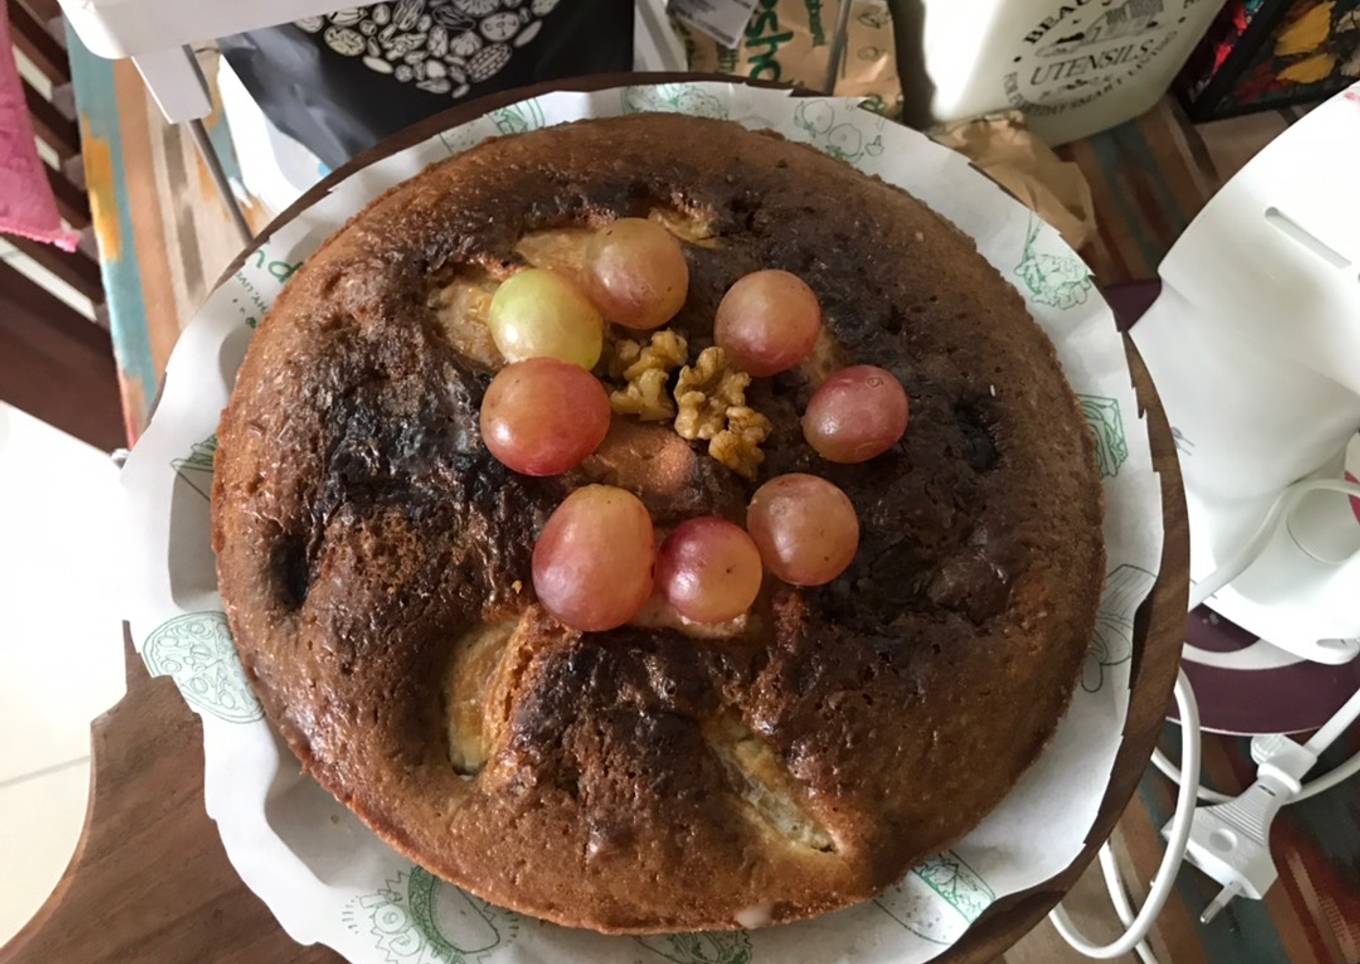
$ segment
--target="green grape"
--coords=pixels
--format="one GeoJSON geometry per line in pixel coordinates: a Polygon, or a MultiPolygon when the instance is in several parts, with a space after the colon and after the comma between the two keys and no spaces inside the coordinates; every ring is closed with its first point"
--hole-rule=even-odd
{"type": "Polygon", "coordinates": [[[507,361],[514,362],[540,357],[553,358],[591,369],[600,358],[603,340],[603,324],[600,314],[591,302],[568,277],[547,269],[527,268],[519,271],[500,285],[493,296],[489,311],[489,324],[496,347],[507,361]]]}

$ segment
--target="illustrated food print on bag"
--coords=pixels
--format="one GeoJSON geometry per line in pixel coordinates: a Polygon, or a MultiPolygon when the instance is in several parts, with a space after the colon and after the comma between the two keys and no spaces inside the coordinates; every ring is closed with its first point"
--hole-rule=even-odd
{"type": "Polygon", "coordinates": [[[222,38],[218,44],[236,74],[272,122],[333,168],[402,128],[480,95],[542,81],[626,70],[632,66],[633,0],[593,0],[589,3],[552,0],[387,0],[367,6],[348,7],[283,25],[222,38]]]}
{"type": "MultiPolygon", "coordinates": [[[[737,75],[757,80],[788,83],[819,91],[823,90],[840,6],[839,0],[759,0],[735,49],[725,47],[707,33],[674,17],[672,21],[684,44],[690,70],[737,75]]],[[[868,108],[891,118],[901,114],[902,93],[895,52],[893,22],[887,0],[851,0],[845,51],[835,82],[835,95],[864,97],[868,108]]]]}

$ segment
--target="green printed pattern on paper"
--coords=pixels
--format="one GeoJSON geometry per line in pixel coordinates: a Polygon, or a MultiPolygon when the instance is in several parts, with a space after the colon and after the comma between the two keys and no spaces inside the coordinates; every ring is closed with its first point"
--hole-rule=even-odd
{"type": "Polygon", "coordinates": [[[493,960],[497,952],[511,943],[518,934],[519,918],[515,913],[497,908],[434,876],[422,868],[413,865],[408,873],[400,873],[377,891],[351,899],[342,911],[342,921],[352,933],[368,937],[387,962],[418,964],[480,964],[493,960]]]}
{"type": "Polygon", "coordinates": [[[1093,285],[1089,269],[1083,261],[1069,251],[1056,254],[1039,251],[1036,246],[1042,222],[1031,218],[1021,259],[1014,272],[1022,281],[1034,302],[1061,309],[1068,309],[1086,302],[1093,285]]]}
{"type": "Polygon", "coordinates": [[[648,936],[635,939],[638,943],[653,953],[675,964],[749,964],[753,956],[750,936],[742,931],[728,932],[703,932],[648,936]]]}
{"type": "Polygon", "coordinates": [[[915,867],[901,882],[885,890],[874,902],[879,909],[905,929],[923,939],[939,945],[950,945],[974,922],[995,899],[995,893],[982,877],[955,852],[947,851],[915,867]]]}
{"type": "Polygon", "coordinates": [[[1134,621],[1137,605],[1148,593],[1156,579],[1155,573],[1133,564],[1121,564],[1108,574],[1104,584],[1093,637],[1082,672],[1081,686],[1088,692],[1097,692],[1103,685],[1107,668],[1126,662],[1132,655],[1134,621]]]}
{"type": "Polygon", "coordinates": [[[546,121],[544,112],[537,98],[533,98],[493,111],[489,115],[501,135],[519,134],[540,129],[545,126],[546,121]]]}
{"type": "Polygon", "coordinates": [[[1102,478],[1117,477],[1120,468],[1130,456],[1119,406],[1116,399],[1102,396],[1078,394],[1078,399],[1083,414],[1094,437],[1098,468],[1102,478]]]}
{"type": "Polygon", "coordinates": [[[267,271],[270,276],[281,283],[287,283],[302,265],[302,261],[293,263],[280,259],[269,258],[267,246],[257,249],[247,260],[247,264],[253,258],[254,262],[254,267],[259,270],[267,271]]]}
{"type": "Polygon", "coordinates": [[[870,138],[861,128],[858,121],[867,116],[855,109],[858,115],[852,114],[850,119],[838,118],[837,110],[833,105],[822,100],[806,100],[799,103],[794,113],[794,123],[806,134],[813,145],[826,154],[855,165],[869,158],[881,155],[884,147],[881,134],[870,138]]]}
{"type": "Polygon", "coordinates": [[[147,637],[142,648],[142,657],[151,675],[170,675],[187,702],[225,721],[249,724],[262,718],[262,709],[250,689],[241,666],[223,613],[209,611],[184,614],[162,624],[147,637]]]}
{"type": "Polygon", "coordinates": [[[995,900],[995,894],[982,878],[958,855],[951,850],[927,861],[911,871],[960,913],[971,923],[995,900]]]}
{"type": "Polygon", "coordinates": [[[728,109],[721,99],[704,91],[692,84],[665,84],[650,86],[628,87],[624,89],[624,105],[626,113],[655,112],[670,112],[710,118],[724,119],[728,118],[728,109]]]}
{"type": "Polygon", "coordinates": [[[211,499],[211,485],[215,454],[218,443],[215,433],[200,442],[194,443],[188,456],[174,459],[169,464],[178,477],[206,499],[211,499]]]}

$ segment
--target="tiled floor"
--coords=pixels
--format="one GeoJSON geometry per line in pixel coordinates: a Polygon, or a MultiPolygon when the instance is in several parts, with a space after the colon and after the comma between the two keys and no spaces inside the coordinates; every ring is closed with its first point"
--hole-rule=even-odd
{"type": "Polygon", "coordinates": [[[69,861],[83,824],[89,783],[89,721],[120,699],[124,686],[120,623],[114,595],[115,575],[113,544],[118,508],[116,471],[106,455],[6,405],[0,404],[0,732],[6,735],[0,742],[0,867],[23,869],[0,874],[0,945],[9,939],[43,903],[69,861]]]}

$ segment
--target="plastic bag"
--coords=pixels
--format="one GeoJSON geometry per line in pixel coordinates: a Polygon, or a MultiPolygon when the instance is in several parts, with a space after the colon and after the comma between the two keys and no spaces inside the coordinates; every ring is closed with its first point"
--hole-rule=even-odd
{"type": "Polygon", "coordinates": [[[302,19],[297,22],[220,39],[219,46],[249,92],[273,123],[334,167],[400,129],[471,98],[540,81],[631,69],[633,60],[633,0],[592,0],[588,3],[561,3],[557,0],[395,0],[302,19]]]}

